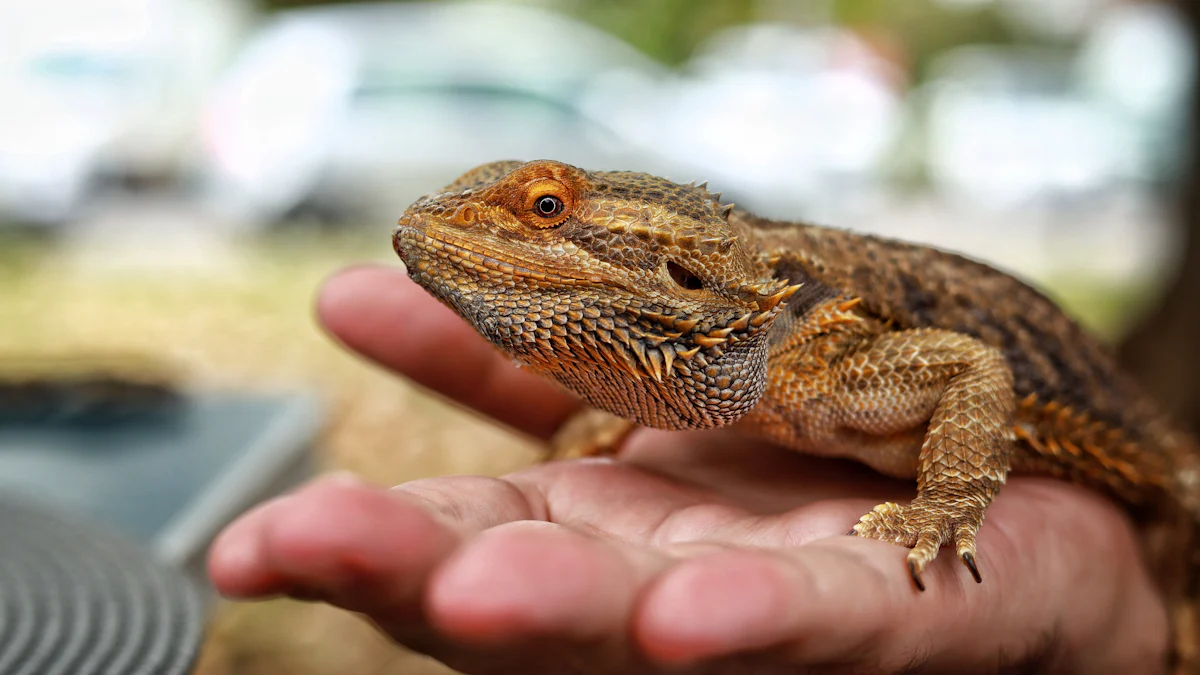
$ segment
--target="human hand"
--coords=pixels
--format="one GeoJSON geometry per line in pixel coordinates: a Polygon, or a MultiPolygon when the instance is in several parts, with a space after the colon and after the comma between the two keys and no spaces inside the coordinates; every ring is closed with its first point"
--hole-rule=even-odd
{"type": "MultiPolygon", "coordinates": [[[[253,510],[228,528],[213,546],[209,569],[219,591],[242,599],[283,594],[325,601],[366,615],[395,640],[467,673],[848,672],[1153,672],[1160,669],[1168,637],[1165,611],[1142,563],[1130,522],[1113,504],[1085,489],[1048,479],[1014,477],[991,506],[978,540],[983,584],[976,584],[953,556],[941,556],[925,574],[926,593],[915,590],[898,546],[844,534],[879,501],[912,498],[914,486],[883,478],[855,465],[807,458],[724,432],[670,433],[639,429],[618,460],[580,460],[535,466],[500,479],[464,476],[418,480],[387,491],[339,477],[326,478],[253,510]]],[[[342,273],[327,283],[318,306],[321,320],[344,344],[420,383],[532,436],[548,438],[578,404],[550,382],[515,368],[473,330],[396,270],[362,267],[342,273]]]]}

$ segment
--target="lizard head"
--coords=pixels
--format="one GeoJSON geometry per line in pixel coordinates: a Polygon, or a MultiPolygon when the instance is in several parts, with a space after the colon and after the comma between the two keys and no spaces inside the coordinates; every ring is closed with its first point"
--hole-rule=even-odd
{"type": "Polygon", "coordinates": [[[392,240],[411,277],[520,363],[558,380],[595,406],[645,425],[666,428],[702,428],[731,422],[755,404],[765,387],[766,331],[796,287],[774,278],[765,262],[756,257],[739,226],[729,220],[730,209],[701,186],[676,184],[650,175],[628,172],[588,172],[556,161],[495,162],[472,170],[441,191],[419,199],[401,218],[392,240]]]}

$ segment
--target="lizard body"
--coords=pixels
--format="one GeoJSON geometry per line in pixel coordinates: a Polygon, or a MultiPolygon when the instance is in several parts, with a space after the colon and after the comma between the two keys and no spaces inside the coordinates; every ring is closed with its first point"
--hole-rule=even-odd
{"type": "Polygon", "coordinates": [[[553,161],[488,163],[413,205],[401,219],[392,243],[414,279],[516,360],[566,386],[593,406],[638,424],[667,429],[706,428],[729,424],[800,451],[853,458],[889,475],[917,480],[917,496],[909,505],[881,504],[862,518],[852,532],[909,547],[909,571],[922,590],[921,573],[944,545],[952,545],[978,582],[975,539],[986,509],[1011,470],[1047,474],[1096,487],[1137,509],[1171,509],[1200,518],[1200,454],[1193,440],[1176,429],[1118,368],[1103,346],[1033,288],[986,265],[931,248],[815,226],[764,220],[723,204],[704,188],[631,172],[589,172],[553,161]]]}

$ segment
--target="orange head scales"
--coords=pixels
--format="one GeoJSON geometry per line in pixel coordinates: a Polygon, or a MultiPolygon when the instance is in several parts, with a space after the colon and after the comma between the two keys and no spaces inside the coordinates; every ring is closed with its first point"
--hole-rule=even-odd
{"type": "Polygon", "coordinates": [[[420,199],[404,213],[393,235],[394,247],[414,280],[471,323],[484,336],[521,363],[562,383],[593,405],[644,425],[662,428],[703,428],[729,423],[754,406],[766,385],[766,331],[796,288],[774,277],[768,265],[751,253],[744,234],[729,218],[730,209],[702,186],[676,184],[651,175],[628,172],[589,172],[558,162],[543,160],[526,163],[508,161],[486,164],[467,173],[441,191],[420,199]]]}

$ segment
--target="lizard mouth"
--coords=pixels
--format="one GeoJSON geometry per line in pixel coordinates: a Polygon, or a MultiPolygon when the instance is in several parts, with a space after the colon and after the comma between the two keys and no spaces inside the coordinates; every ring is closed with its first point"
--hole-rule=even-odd
{"type": "Polygon", "coordinates": [[[615,285],[597,275],[571,275],[548,271],[537,264],[481,247],[477,242],[460,242],[431,236],[422,228],[410,225],[400,225],[394,232],[393,241],[395,250],[406,266],[411,266],[423,255],[442,259],[461,269],[492,277],[510,276],[558,285],[587,286],[603,286],[610,287],[615,285]]]}

